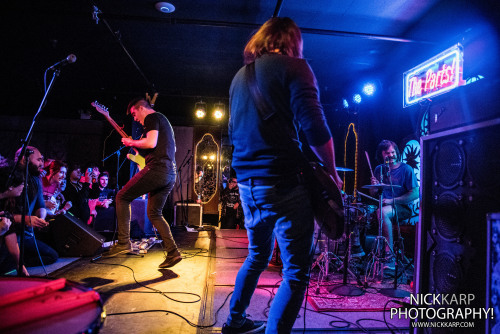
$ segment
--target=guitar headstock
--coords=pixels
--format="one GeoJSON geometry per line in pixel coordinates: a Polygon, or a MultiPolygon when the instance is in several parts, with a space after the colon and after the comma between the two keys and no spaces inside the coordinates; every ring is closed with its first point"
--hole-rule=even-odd
{"type": "Polygon", "coordinates": [[[95,101],[91,103],[91,104],[97,111],[105,116],[109,116],[109,113],[108,108],[96,101],[95,101]]]}

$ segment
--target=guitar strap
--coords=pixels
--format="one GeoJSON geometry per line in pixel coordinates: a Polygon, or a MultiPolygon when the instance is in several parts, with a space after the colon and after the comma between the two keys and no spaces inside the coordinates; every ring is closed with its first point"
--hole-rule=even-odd
{"type": "Polygon", "coordinates": [[[296,135],[295,131],[290,127],[281,114],[273,109],[267,102],[263,96],[257,84],[255,72],[255,61],[246,66],[245,71],[245,76],[247,84],[260,116],[264,120],[269,122],[273,125],[273,129],[272,133],[277,142],[281,142],[285,139],[286,143],[292,154],[300,158],[303,163],[301,165],[309,167],[309,160],[300,148],[298,143],[293,140],[296,135]]]}
{"type": "Polygon", "coordinates": [[[245,67],[245,75],[247,84],[260,116],[265,121],[269,122],[273,127],[272,134],[277,142],[284,142],[288,147],[291,153],[296,156],[300,166],[296,176],[300,179],[307,179],[309,189],[311,190],[311,197],[315,219],[320,225],[325,234],[334,240],[339,238],[343,231],[343,208],[341,195],[339,189],[324,192],[322,188],[325,184],[325,179],[320,179],[316,173],[317,167],[313,167],[297,142],[293,139],[296,135],[295,131],[284,120],[284,116],[270,106],[262,95],[257,83],[255,73],[255,61],[245,67]],[[306,175],[299,175],[304,171],[306,175]]]}

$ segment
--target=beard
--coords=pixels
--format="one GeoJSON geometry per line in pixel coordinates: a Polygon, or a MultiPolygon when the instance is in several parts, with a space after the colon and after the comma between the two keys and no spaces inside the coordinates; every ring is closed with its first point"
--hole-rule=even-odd
{"type": "Polygon", "coordinates": [[[36,176],[40,176],[40,171],[37,166],[31,163],[29,163],[28,168],[30,175],[36,176]]]}

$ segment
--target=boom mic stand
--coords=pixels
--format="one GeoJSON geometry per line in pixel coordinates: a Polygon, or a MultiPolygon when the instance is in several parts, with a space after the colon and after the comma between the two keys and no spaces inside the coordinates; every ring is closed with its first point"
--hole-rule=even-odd
{"type": "MultiPolygon", "coordinates": [[[[115,199],[119,189],[119,178],[120,160],[121,150],[127,146],[121,146],[120,148],[106,157],[102,159],[102,163],[114,155],[118,156],[117,157],[116,162],[116,172],[115,174],[116,180],[115,195],[115,199]]],[[[116,207],[114,211],[115,221],[115,232],[116,230],[117,222],[116,209],[116,207]]]]}
{"type": "MultiPolygon", "coordinates": [[[[35,124],[37,118],[45,105],[48,95],[52,88],[56,78],[60,75],[60,70],[56,67],[53,71],[53,75],[48,87],[47,88],[37,111],[33,118],[31,125],[25,138],[22,142],[22,145],[20,154],[8,181],[7,186],[11,184],[12,180],[11,179],[14,171],[18,166],[20,161],[24,156],[25,168],[25,173],[23,193],[21,196],[23,196],[21,214],[21,218],[22,230],[20,234],[20,255],[18,267],[18,276],[25,276],[22,269],[24,265],[24,250],[25,238],[24,234],[26,229],[26,219],[28,194],[27,183],[29,175],[28,164],[29,166],[29,157],[33,152],[26,150],[31,140],[32,134],[35,124]]],[[[50,69],[49,67],[46,72],[50,69]]]]}
{"type": "Polygon", "coordinates": [[[181,209],[182,207],[181,223],[183,226],[187,226],[189,221],[189,209],[188,211],[189,205],[189,185],[190,175],[188,174],[187,182],[186,189],[186,200],[183,199],[182,190],[182,169],[187,166],[188,173],[189,173],[189,168],[191,161],[193,157],[193,154],[190,155],[191,150],[188,151],[181,164],[178,169],[178,172],[180,176],[179,179],[181,194],[181,209]]]}

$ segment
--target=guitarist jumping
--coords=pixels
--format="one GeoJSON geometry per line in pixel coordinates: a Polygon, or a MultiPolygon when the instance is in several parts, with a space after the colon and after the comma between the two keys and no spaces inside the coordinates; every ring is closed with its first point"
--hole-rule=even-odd
{"type": "Polygon", "coordinates": [[[133,116],[134,120],[142,124],[144,128],[145,137],[135,140],[123,135],[122,142],[125,146],[141,149],[145,154],[145,167],[131,179],[116,195],[116,207],[118,231],[118,242],[108,252],[103,253],[102,257],[111,257],[132,251],[130,240],[130,205],[133,200],[142,195],[148,193],[147,217],[158,231],[162,239],[163,248],[166,253],[164,261],[160,264],[158,268],[168,268],[173,266],[183,259],[172,236],[169,226],[163,216],[162,211],[167,198],[176,181],[175,146],[174,132],[170,123],[164,115],[155,111],[144,98],[135,98],[128,104],[127,112],[133,116]]]}

